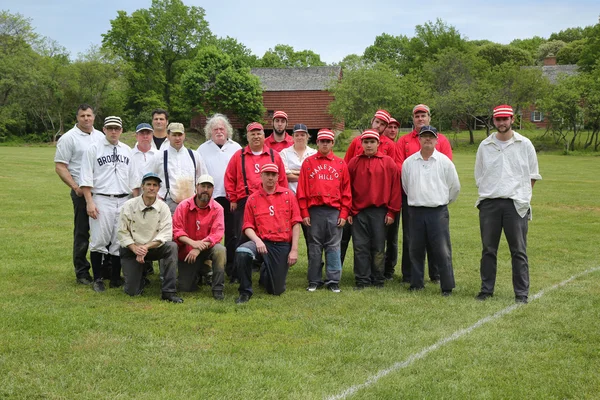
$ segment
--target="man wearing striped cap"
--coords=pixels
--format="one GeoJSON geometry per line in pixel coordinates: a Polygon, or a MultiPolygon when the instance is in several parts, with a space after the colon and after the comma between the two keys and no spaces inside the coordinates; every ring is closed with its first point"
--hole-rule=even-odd
{"type": "Polygon", "coordinates": [[[243,226],[244,234],[250,239],[236,249],[235,258],[235,264],[240,281],[239,296],[235,302],[239,304],[248,302],[253,293],[252,286],[252,266],[254,260],[262,262],[259,281],[269,294],[280,295],[286,290],[286,281],[288,269],[297,262],[298,254],[298,244],[302,219],[296,198],[290,189],[278,184],[279,174],[285,175],[284,169],[273,163],[267,163],[262,166],[260,171],[261,185],[259,189],[250,195],[247,200],[243,226]]]}
{"type": "Polygon", "coordinates": [[[286,128],[288,123],[288,118],[287,114],[283,111],[275,111],[273,117],[273,131],[271,135],[265,140],[265,146],[274,150],[280,152],[284,149],[289,147],[294,144],[293,137],[286,132],[286,128]]]}
{"type": "Polygon", "coordinates": [[[386,227],[392,224],[396,214],[401,210],[401,197],[399,169],[394,161],[388,156],[383,155],[378,151],[379,139],[379,133],[373,130],[366,130],[361,136],[363,147],[363,153],[351,160],[348,166],[352,191],[352,204],[351,215],[348,220],[352,225],[352,229],[354,248],[354,269],[356,285],[356,289],[362,289],[369,286],[384,288],[384,264],[386,227]]]}
{"type": "Polygon", "coordinates": [[[347,164],[333,153],[334,133],[327,129],[321,129],[317,136],[317,153],[309,157],[303,162],[300,173],[297,195],[303,222],[307,228],[308,256],[308,291],[313,292],[325,283],[330,291],[336,293],[340,292],[339,285],[342,269],[340,250],[340,245],[343,228],[347,221],[351,206],[351,190],[347,164]],[[323,265],[321,261],[323,252],[325,252],[326,270],[326,282],[322,281],[322,273],[323,265]]]}
{"type": "Polygon", "coordinates": [[[528,222],[531,218],[531,202],[533,186],[537,180],[541,180],[535,148],[529,139],[512,130],[515,115],[510,105],[498,105],[493,112],[493,122],[497,130],[480,143],[477,153],[474,173],[479,196],[476,205],[479,210],[480,229],[483,248],[480,269],[482,282],[481,291],[475,298],[482,301],[493,296],[497,269],[497,253],[502,230],[506,237],[512,258],[512,277],[516,303],[527,303],[529,290],[529,269],[526,245],[527,241],[528,222]]]}

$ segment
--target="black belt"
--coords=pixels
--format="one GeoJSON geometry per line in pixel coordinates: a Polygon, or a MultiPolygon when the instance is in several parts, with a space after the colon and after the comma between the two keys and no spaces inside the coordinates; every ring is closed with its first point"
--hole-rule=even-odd
{"type": "Polygon", "coordinates": [[[111,194],[95,193],[93,194],[107,197],[118,198],[123,198],[128,196],[130,195],[126,193],[124,194],[117,194],[115,195],[111,194]]]}

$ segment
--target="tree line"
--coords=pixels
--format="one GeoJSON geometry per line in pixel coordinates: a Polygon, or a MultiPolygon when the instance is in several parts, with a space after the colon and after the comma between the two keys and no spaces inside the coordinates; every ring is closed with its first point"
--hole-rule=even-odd
{"type": "MultiPolygon", "coordinates": [[[[54,40],[39,36],[28,18],[6,10],[0,12],[0,137],[34,141],[49,141],[72,126],[77,105],[84,102],[91,104],[100,118],[109,115],[122,115],[129,130],[138,122],[149,120],[151,109],[168,108],[173,120],[188,121],[193,115],[220,112],[236,116],[241,121],[262,120],[265,111],[260,80],[249,72],[254,67],[278,68],[324,66],[319,55],[310,50],[298,50],[280,43],[257,58],[242,42],[230,37],[217,37],[210,31],[204,8],[186,5],[180,0],[153,0],[151,6],[130,13],[119,11],[99,45],[72,59],[67,50],[54,40]]],[[[491,128],[491,110],[495,104],[510,103],[518,112],[533,104],[549,121],[548,134],[571,149],[577,146],[582,135],[588,132],[582,145],[598,150],[600,125],[600,25],[570,28],[543,38],[517,39],[507,45],[484,40],[468,40],[453,27],[439,19],[415,27],[414,36],[381,34],[361,55],[351,54],[342,59],[343,80],[332,82],[330,90],[336,97],[329,110],[337,120],[344,121],[347,127],[359,129],[366,126],[374,109],[386,108],[402,123],[409,124],[412,105],[424,102],[432,107],[436,124],[442,129],[467,128],[472,142],[474,128],[491,128]],[[541,64],[548,55],[556,56],[558,64],[577,64],[580,72],[573,76],[562,76],[552,85],[538,68],[524,68],[541,64]]]]}

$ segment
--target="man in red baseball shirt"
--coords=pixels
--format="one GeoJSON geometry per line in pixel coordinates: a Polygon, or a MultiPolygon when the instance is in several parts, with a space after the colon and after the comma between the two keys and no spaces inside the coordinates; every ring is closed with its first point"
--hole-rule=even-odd
{"type": "Polygon", "coordinates": [[[226,249],[220,242],[224,233],[224,212],[222,206],[213,199],[214,181],[210,175],[201,175],[198,179],[196,187],[196,195],[181,202],[177,207],[173,216],[173,235],[179,247],[178,262],[179,278],[178,277],[180,291],[190,292],[198,289],[198,282],[203,274],[206,260],[211,259],[213,272],[212,281],[212,289],[213,297],[217,300],[223,300],[224,276],[224,267],[226,260],[226,249]]]}
{"type": "MultiPolygon", "coordinates": [[[[263,125],[257,122],[253,122],[247,125],[247,135],[248,145],[235,153],[230,160],[225,171],[224,184],[227,198],[230,202],[230,209],[233,214],[233,228],[236,238],[236,247],[245,241],[242,234],[242,228],[246,199],[261,186],[260,168],[267,163],[274,163],[281,171],[285,171],[285,167],[278,152],[265,146],[265,138],[263,125]]],[[[278,185],[288,188],[287,176],[282,172],[278,179],[278,185]]],[[[232,278],[232,283],[238,280],[237,276],[232,278]]]]}
{"type": "Polygon", "coordinates": [[[286,132],[286,128],[288,123],[288,118],[287,114],[283,111],[275,111],[273,117],[273,131],[271,135],[265,140],[265,145],[270,148],[280,153],[283,149],[290,147],[294,144],[293,137],[286,132]]]}
{"type": "Polygon", "coordinates": [[[354,245],[354,269],[356,285],[356,289],[372,286],[382,288],[384,284],[384,264],[386,227],[393,223],[395,215],[401,210],[401,195],[399,170],[395,162],[388,156],[383,155],[378,151],[379,139],[379,133],[373,130],[366,130],[361,136],[364,153],[351,160],[348,166],[352,190],[352,206],[351,215],[348,220],[352,225],[352,230],[354,245]]]}
{"type": "Polygon", "coordinates": [[[285,291],[288,268],[297,263],[298,253],[298,242],[300,234],[300,224],[302,220],[296,198],[293,192],[286,186],[279,186],[278,181],[280,175],[285,175],[284,169],[280,169],[277,165],[270,163],[262,166],[261,171],[262,187],[249,196],[243,224],[244,234],[251,240],[239,246],[236,250],[234,263],[240,280],[238,304],[248,302],[253,293],[252,286],[252,265],[254,260],[262,261],[259,281],[269,294],[280,295],[285,291]]]}
{"type": "MultiPolygon", "coordinates": [[[[419,132],[422,127],[430,125],[431,119],[430,108],[424,104],[418,104],[413,109],[413,120],[414,130],[398,139],[396,143],[396,152],[398,164],[401,166],[405,159],[421,150],[421,144],[419,140],[419,132]]],[[[402,220],[403,239],[402,254],[402,281],[410,283],[411,279],[411,263],[409,253],[410,236],[409,227],[409,220],[407,208],[403,207],[401,216],[402,220]]],[[[452,160],[452,149],[450,143],[446,137],[438,132],[438,140],[435,149],[452,160]]],[[[431,249],[427,247],[427,255],[430,280],[435,283],[439,281],[439,272],[437,266],[432,262],[431,249]]],[[[403,204],[407,204],[407,199],[406,194],[402,191],[402,200],[403,204]]]]}
{"type": "Polygon", "coordinates": [[[325,252],[326,268],[326,278],[325,285],[334,293],[340,292],[339,285],[342,269],[340,254],[340,246],[342,231],[348,217],[351,206],[351,192],[349,176],[346,163],[333,153],[334,133],[327,129],[321,129],[317,136],[317,153],[307,158],[303,163],[300,172],[297,196],[304,225],[307,226],[308,256],[308,291],[313,292],[324,283],[322,279],[322,253],[325,252]]]}

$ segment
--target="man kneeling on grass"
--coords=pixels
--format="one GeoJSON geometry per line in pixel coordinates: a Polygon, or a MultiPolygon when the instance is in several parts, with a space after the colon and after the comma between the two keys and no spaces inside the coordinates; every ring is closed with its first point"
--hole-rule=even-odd
{"type": "Polygon", "coordinates": [[[157,174],[151,172],[144,175],[142,181],[142,195],[129,200],[123,205],[120,215],[118,237],[122,270],[124,275],[124,292],[132,296],[141,294],[145,285],[145,261],[162,260],[159,264],[162,284],[162,299],[175,303],[182,303],[183,299],[176,295],[177,253],[178,249],[176,243],[172,241],[172,224],[169,206],[163,201],[157,198],[160,187],[161,181],[157,174]]]}
{"type": "Polygon", "coordinates": [[[399,170],[392,158],[378,151],[379,141],[379,134],[373,130],[365,130],[361,136],[364,153],[350,160],[348,167],[352,192],[352,215],[348,220],[352,225],[352,232],[354,244],[354,270],[356,285],[355,289],[359,290],[369,286],[384,288],[384,269],[386,228],[394,222],[395,215],[401,210],[401,195],[399,170]]]}
{"type": "Polygon", "coordinates": [[[280,295],[285,291],[288,268],[296,263],[298,256],[298,243],[300,232],[300,223],[302,219],[296,198],[291,190],[278,185],[279,168],[274,164],[264,164],[261,169],[261,176],[262,186],[248,197],[244,215],[243,232],[249,240],[241,245],[236,249],[234,264],[240,281],[238,304],[248,302],[253,293],[252,286],[252,268],[253,260],[262,261],[259,283],[264,287],[269,294],[280,295]]]}

